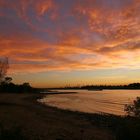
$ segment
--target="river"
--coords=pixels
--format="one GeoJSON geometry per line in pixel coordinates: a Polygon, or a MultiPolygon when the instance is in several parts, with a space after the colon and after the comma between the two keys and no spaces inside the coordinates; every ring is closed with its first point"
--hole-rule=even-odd
{"type": "Polygon", "coordinates": [[[118,115],[125,115],[124,109],[124,105],[132,103],[134,99],[139,96],[140,98],[140,90],[107,90],[97,91],[79,90],[59,90],[57,91],[64,92],[78,92],[75,94],[76,93],[68,94],[60,94],[48,95],[42,99],[40,99],[40,102],[44,103],[51,106],[57,107],[62,109],[66,109],[76,111],[91,113],[108,113],[118,115]]]}

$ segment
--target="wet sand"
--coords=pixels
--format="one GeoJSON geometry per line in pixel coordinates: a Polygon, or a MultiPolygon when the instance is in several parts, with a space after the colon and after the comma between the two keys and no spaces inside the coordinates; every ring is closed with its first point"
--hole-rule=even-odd
{"type": "Polygon", "coordinates": [[[47,106],[37,102],[37,99],[41,98],[47,95],[43,94],[0,94],[0,124],[4,126],[6,130],[7,129],[13,129],[13,127],[18,127],[21,129],[22,133],[27,139],[32,140],[113,140],[116,138],[115,137],[111,131],[106,127],[104,127],[92,120],[92,115],[89,115],[91,119],[87,119],[87,115],[83,113],[68,111],[63,110],[52,107],[47,106]]]}

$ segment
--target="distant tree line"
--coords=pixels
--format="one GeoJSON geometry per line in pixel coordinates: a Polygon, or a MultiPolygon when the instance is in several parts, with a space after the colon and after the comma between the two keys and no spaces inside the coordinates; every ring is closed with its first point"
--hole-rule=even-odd
{"type": "Polygon", "coordinates": [[[91,89],[96,90],[111,89],[115,89],[113,90],[118,89],[140,89],[140,83],[130,83],[132,84],[124,85],[92,85],[78,86],[69,86],[62,88],[58,88],[61,89],[86,89],[93,90],[91,89]]]}
{"type": "Polygon", "coordinates": [[[81,89],[140,89],[140,83],[130,83],[132,84],[124,85],[92,85],[82,86],[81,89]]]}

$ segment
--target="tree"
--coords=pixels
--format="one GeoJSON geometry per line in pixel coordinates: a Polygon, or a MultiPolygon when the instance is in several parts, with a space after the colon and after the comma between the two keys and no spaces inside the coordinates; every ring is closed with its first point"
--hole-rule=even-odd
{"type": "Polygon", "coordinates": [[[125,109],[124,109],[127,113],[127,114],[131,116],[140,117],[140,97],[137,97],[136,100],[133,101],[133,104],[125,105],[125,109]]]}
{"type": "Polygon", "coordinates": [[[5,58],[0,58],[0,84],[2,82],[6,74],[9,67],[8,58],[7,57],[5,58]]]}
{"type": "Polygon", "coordinates": [[[5,77],[4,82],[6,84],[10,84],[12,80],[12,77],[5,77]]]}

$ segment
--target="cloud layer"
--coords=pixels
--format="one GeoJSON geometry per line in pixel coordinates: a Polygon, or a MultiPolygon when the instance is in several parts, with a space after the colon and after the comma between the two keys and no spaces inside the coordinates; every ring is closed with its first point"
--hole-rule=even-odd
{"type": "Polygon", "coordinates": [[[11,72],[15,73],[19,72],[23,73],[30,72],[38,72],[56,70],[60,71],[79,70],[83,70],[119,68],[133,68],[135,69],[140,68],[140,15],[139,17],[140,9],[140,0],[85,0],[70,0],[72,1],[55,0],[0,0],[0,50],[1,48],[0,55],[9,57],[11,65],[11,72]]]}

